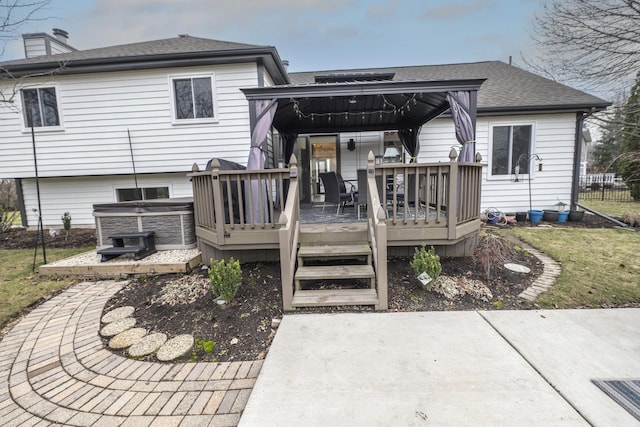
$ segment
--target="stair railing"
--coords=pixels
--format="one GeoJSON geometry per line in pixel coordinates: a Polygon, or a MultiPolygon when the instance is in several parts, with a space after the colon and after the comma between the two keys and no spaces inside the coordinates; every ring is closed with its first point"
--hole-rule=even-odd
{"type": "Polygon", "coordinates": [[[367,227],[368,241],[371,247],[372,251],[373,264],[376,275],[376,279],[378,303],[375,308],[378,310],[386,310],[388,306],[387,273],[387,236],[386,211],[380,200],[375,177],[375,156],[369,151],[367,169],[367,227]]]}
{"type": "Polygon", "coordinates": [[[295,268],[299,241],[300,219],[298,170],[296,157],[293,154],[290,161],[290,182],[284,209],[280,214],[279,223],[279,242],[283,306],[283,310],[292,310],[293,291],[295,268]]]}

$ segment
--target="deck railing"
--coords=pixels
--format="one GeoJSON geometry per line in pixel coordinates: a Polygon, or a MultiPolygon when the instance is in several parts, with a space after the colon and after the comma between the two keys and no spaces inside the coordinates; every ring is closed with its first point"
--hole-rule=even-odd
{"type": "Polygon", "coordinates": [[[213,231],[218,235],[218,242],[223,242],[225,234],[231,230],[276,229],[279,221],[279,207],[284,205],[287,192],[286,189],[290,175],[290,169],[245,170],[221,170],[219,162],[214,158],[211,170],[200,171],[195,164],[192,174],[187,175],[192,179],[195,225],[213,231]]]}
{"type": "Polygon", "coordinates": [[[482,170],[479,156],[476,163],[457,163],[456,154],[452,149],[449,163],[420,163],[375,165],[376,181],[380,198],[387,211],[388,222],[391,226],[400,224],[405,225],[410,224],[423,226],[446,227],[453,229],[458,224],[479,218],[482,170]]]}
{"type": "Polygon", "coordinates": [[[288,196],[279,221],[279,243],[283,304],[283,310],[292,310],[293,288],[298,245],[299,244],[300,216],[297,160],[293,155],[290,162],[290,184],[288,190],[288,196]]]}
{"type": "Polygon", "coordinates": [[[370,153],[368,158],[367,177],[367,206],[377,207],[374,209],[367,209],[367,230],[368,242],[372,251],[372,259],[374,268],[376,275],[376,288],[378,299],[377,310],[385,310],[388,308],[387,275],[387,235],[386,214],[380,199],[375,173],[373,153],[370,153]]]}
{"type": "MultiPolygon", "coordinates": [[[[297,215],[299,221],[299,194],[291,189],[291,185],[296,181],[295,189],[299,190],[297,166],[294,180],[290,169],[246,170],[221,170],[218,162],[214,159],[211,170],[200,171],[195,164],[192,174],[187,175],[192,179],[196,232],[198,236],[206,235],[207,241],[218,246],[229,244],[276,248],[279,243],[278,231],[283,225],[280,221],[281,208],[293,204],[291,197],[295,196],[297,215]]],[[[367,206],[382,206],[389,229],[447,229],[446,236],[439,234],[440,238],[453,239],[459,237],[455,227],[480,218],[480,204],[482,169],[479,156],[476,163],[460,163],[456,161],[456,153],[452,150],[449,162],[374,165],[370,160],[368,167],[375,182],[377,205],[371,205],[371,200],[367,200],[367,206]]],[[[410,240],[405,230],[402,240],[410,240]]]]}

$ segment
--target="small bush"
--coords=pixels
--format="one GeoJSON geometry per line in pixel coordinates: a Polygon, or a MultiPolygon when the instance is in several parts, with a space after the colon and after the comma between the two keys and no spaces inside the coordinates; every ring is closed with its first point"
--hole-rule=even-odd
{"type": "Polygon", "coordinates": [[[621,216],[622,221],[628,224],[633,227],[640,227],[640,213],[637,213],[628,211],[623,213],[622,218],[621,216]]]}
{"type": "Polygon", "coordinates": [[[61,218],[63,225],[64,230],[68,232],[71,228],[71,221],[72,219],[69,212],[65,212],[62,216],[61,218]]]}
{"type": "Polygon", "coordinates": [[[224,259],[220,260],[210,259],[210,266],[208,270],[209,278],[214,294],[228,302],[232,300],[235,296],[241,283],[242,274],[239,261],[238,261],[231,257],[227,263],[224,259]]]}
{"type": "Polygon", "coordinates": [[[18,218],[19,212],[15,211],[4,211],[0,206],[0,233],[4,233],[8,231],[13,224],[16,219],[18,218]]]}
{"type": "Polygon", "coordinates": [[[419,250],[416,246],[411,265],[412,269],[417,276],[424,272],[426,272],[432,280],[427,284],[427,288],[431,288],[437,279],[441,272],[441,265],[439,256],[435,254],[435,249],[432,245],[428,251],[424,244],[419,250]]]}
{"type": "Polygon", "coordinates": [[[487,281],[491,280],[491,275],[492,265],[498,265],[503,264],[513,256],[516,252],[513,245],[499,236],[489,233],[485,233],[480,239],[474,251],[474,260],[481,264],[486,274],[487,281]]]}

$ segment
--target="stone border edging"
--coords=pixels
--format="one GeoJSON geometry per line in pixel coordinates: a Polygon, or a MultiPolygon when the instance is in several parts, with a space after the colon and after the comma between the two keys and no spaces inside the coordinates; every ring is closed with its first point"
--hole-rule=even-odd
{"type": "Polygon", "coordinates": [[[516,244],[540,260],[543,264],[543,273],[526,289],[517,296],[528,301],[533,302],[543,293],[550,289],[555,283],[561,272],[561,263],[550,257],[526,243],[509,234],[503,233],[498,234],[516,244]]]}
{"type": "Polygon", "coordinates": [[[561,272],[561,264],[557,261],[537,250],[529,247],[523,249],[525,250],[538,258],[543,264],[543,273],[526,289],[518,295],[521,298],[533,302],[537,299],[539,295],[548,290],[554,285],[557,278],[561,272]]]}

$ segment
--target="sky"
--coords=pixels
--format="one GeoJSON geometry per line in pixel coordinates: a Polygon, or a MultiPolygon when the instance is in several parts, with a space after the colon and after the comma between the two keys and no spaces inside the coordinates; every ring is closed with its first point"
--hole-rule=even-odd
{"type": "MultiPolygon", "coordinates": [[[[61,28],[69,33],[69,44],[79,50],[175,37],[181,34],[213,39],[276,47],[281,58],[290,61],[289,71],[312,71],[390,66],[444,64],[496,60],[523,65],[522,57],[532,50],[530,34],[534,15],[541,10],[542,0],[51,0],[50,6],[38,15],[42,19],[21,27],[16,35],[37,32],[51,32],[52,28],[61,28]]],[[[18,39],[8,43],[1,60],[24,58],[22,40],[18,39]]]]}

